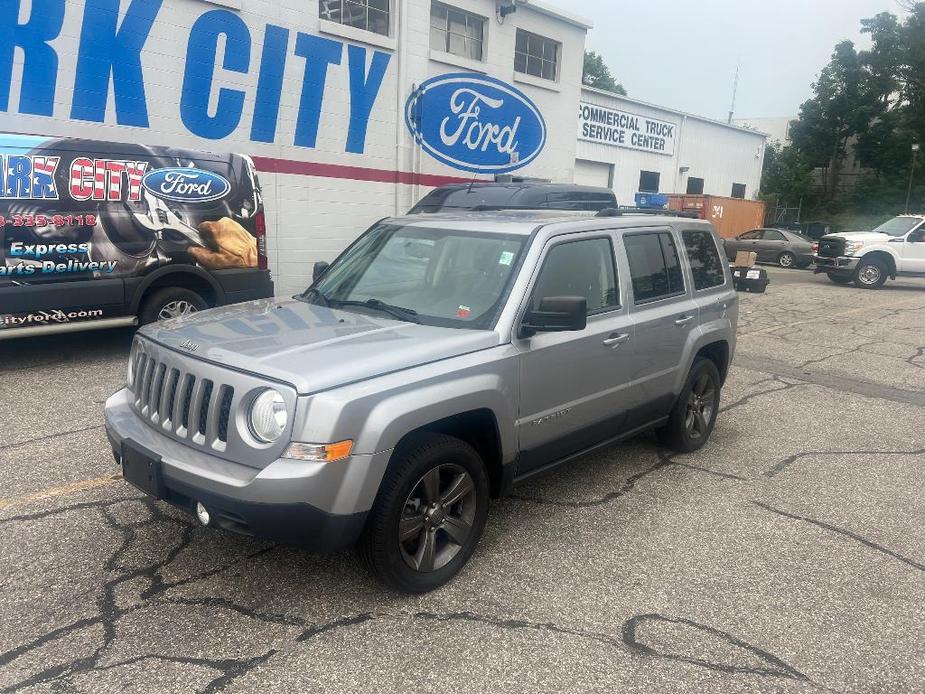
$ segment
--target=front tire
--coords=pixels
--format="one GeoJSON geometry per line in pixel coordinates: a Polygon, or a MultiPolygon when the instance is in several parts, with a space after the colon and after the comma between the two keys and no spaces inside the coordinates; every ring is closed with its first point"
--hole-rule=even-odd
{"type": "Polygon", "coordinates": [[[848,285],[853,281],[853,277],[849,276],[830,273],[827,273],[828,278],[834,283],[841,285],[848,285]]]}
{"type": "Polygon", "coordinates": [[[868,260],[862,258],[855,271],[854,278],[855,285],[861,288],[868,289],[879,289],[887,280],[888,270],[885,264],[878,259],[874,258],[868,260]]]}
{"type": "Polygon", "coordinates": [[[658,433],[660,441],[674,452],[685,453],[696,451],[706,444],[713,430],[719,409],[721,390],[721,381],[718,369],[713,361],[703,357],[697,357],[692,366],[685,384],[672,411],[668,422],[658,433]]]}
{"type": "Polygon", "coordinates": [[[416,438],[396,451],[379,491],[358,546],[361,557],[372,574],[390,589],[405,593],[424,593],[440,587],[456,576],[471,556],[483,532],[488,512],[489,487],[484,463],[473,448],[461,440],[441,434],[427,433],[416,438]]]}

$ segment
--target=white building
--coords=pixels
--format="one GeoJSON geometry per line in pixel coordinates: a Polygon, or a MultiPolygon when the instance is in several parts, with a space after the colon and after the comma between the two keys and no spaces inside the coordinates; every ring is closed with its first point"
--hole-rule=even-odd
{"type": "Polygon", "coordinates": [[[759,190],[765,147],[765,134],[585,87],[582,91],[579,113],[575,182],[593,185],[604,185],[613,188],[621,205],[634,205],[635,193],[691,193],[754,199],[759,190]]]}
{"type": "Polygon", "coordinates": [[[758,131],[764,133],[768,136],[768,141],[782,146],[790,144],[790,129],[792,124],[798,120],[798,116],[788,116],[786,117],[773,117],[739,118],[733,119],[733,124],[737,125],[741,127],[758,131]]]}
{"type": "Polygon", "coordinates": [[[759,181],[764,139],[750,132],[580,87],[588,22],[539,0],[40,0],[13,0],[4,6],[19,9],[0,18],[0,132],[76,137],[244,153],[254,158],[264,188],[270,262],[279,294],[291,293],[307,286],[314,261],[331,259],[377,218],[404,212],[434,185],[506,174],[557,181],[613,184],[621,204],[631,204],[643,171],[657,173],[660,192],[685,191],[697,176],[704,180],[704,193],[730,194],[733,183],[744,184],[746,197],[755,195],[759,181]],[[653,135],[667,140],[660,150],[576,140],[580,102],[623,111],[673,126],[653,135]]]}

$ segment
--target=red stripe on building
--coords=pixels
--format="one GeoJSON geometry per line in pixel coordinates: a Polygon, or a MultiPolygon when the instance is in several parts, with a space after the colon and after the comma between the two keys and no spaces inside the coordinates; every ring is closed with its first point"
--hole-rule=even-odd
{"type": "Polygon", "coordinates": [[[352,166],[254,156],[253,160],[259,172],[289,174],[374,182],[412,184],[434,187],[454,183],[469,183],[472,178],[426,174],[352,166]]]}

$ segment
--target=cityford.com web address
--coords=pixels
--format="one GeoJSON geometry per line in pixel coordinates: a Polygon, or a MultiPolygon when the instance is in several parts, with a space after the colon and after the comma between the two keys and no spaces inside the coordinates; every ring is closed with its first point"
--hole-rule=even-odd
{"type": "Polygon", "coordinates": [[[19,316],[11,315],[0,316],[0,328],[11,328],[37,324],[64,323],[74,320],[82,320],[102,317],[104,310],[83,310],[67,312],[60,310],[42,311],[19,316]]]}

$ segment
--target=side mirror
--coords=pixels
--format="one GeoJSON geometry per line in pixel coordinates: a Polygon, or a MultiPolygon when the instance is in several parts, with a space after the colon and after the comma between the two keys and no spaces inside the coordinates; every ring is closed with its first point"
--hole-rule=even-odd
{"type": "Polygon", "coordinates": [[[329,263],[324,261],[318,261],[313,265],[312,278],[313,282],[316,282],[322,278],[327,271],[329,267],[329,263]]]}
{"type": "Polygon", "coordinates": [[[530,311],[525,315],[519,331],[519,337],[523,338],[531,336],[539,332],[557,332],[580,331],[587,326],[587,302],[586,297],[562,296],[560,297],[546,297],[542,299],[538,310],[530,311]]]}

